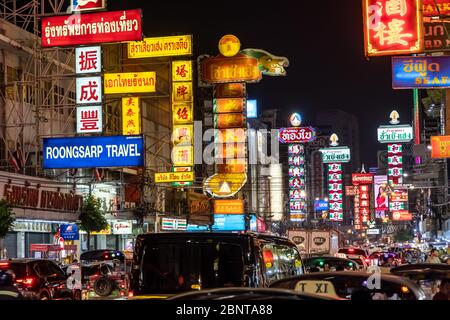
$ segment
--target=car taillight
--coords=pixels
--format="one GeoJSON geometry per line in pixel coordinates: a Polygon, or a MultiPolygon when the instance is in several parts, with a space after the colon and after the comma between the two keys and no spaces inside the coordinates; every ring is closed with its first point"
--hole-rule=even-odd
{"type": "Polygon", "coordinates": [[[131,290],[128,294],[128,297],[133,297],[134,295],[132,291],[131,290]]]}
{"type": "Polygon", "coordinates": [[[348,251],[350,253],[354,253],[354,249],[353,248],[349,248],[348,251]]]}
{"type": "Polygon", "coordinates": [[[9,262],[0,262],[0,269],[8,269],[9,267],[9,262]]]}
{"type": "Polygon", "coordinates": [[[368,263],[370,263],[371,260],[366,258],[365,261],[368,263]]]}
{"type": "Polygon", "coordinates": [[[32,287],[34,283],[35,279],[36,278],[30,277],[25,277],[27,278],[20,279],[16,279],[16,283],[18,283],[22,284],[27,287],[32,287]]]}

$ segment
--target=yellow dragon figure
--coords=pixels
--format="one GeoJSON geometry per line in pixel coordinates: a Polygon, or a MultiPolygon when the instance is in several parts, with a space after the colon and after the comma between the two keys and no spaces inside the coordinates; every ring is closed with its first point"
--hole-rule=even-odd
{"type": "Polygon", "coordinates": [[[276,76],[285,76],[286,72],[285,67],[289,67],[289,60],[285,57],[274,56],[266,51],[261,49],[245,49],[241,51],[242,54],[258,59],[258,67],[263,75],[276,76]]]}

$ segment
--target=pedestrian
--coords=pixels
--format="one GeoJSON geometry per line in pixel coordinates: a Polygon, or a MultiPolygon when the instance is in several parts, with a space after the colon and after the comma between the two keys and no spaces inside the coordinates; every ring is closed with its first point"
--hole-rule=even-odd
{"type": "Polygon", "coordinates": [[[436,249],[432,249],[429,256],[425,262],[426,263],[434,264],[438,264],[442,262],[441,261],[439,257],[438,251],[436,249]]]}
{"type": "Polygon", "coordinates": [[[0,300],[21,300],[22,296],[19,290],[14,286],[15,276],[14,272],[10,270],[0,270],[0,300]]]}
{"type": "Polygon", "coordinates": [[[450,300],[450,280],[446,279],[443,279],[440,284],[439,288],[439,292],[434,295],[433,300],[450,300]]]}

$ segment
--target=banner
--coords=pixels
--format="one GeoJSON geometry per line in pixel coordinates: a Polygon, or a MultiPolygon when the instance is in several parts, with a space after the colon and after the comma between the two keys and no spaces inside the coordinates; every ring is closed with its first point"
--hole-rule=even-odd
{"type": "Polygon", "coordinates": [[[364,28],[365,50],[367,56],[375,56],[419,53],[423,51],[423,42],[422,9],[420,0],[363,0],[363,16],[364,28]]]}
{"type": "Polygon", "coordinates": [[[423,88],[427,89],[434,88],[450,88],[450,56],[428,56],[424,57],[392,57],[392,87],[395,89],[406,89],[423,88]]]}
{"type": "Polygon", "coordinates": [[[450,158],[450,136],[432,136],[431,139],[431,157],[435,159],[438,158],[450,158]]]}
{"type": "Polygon", "coordinates": [[[112,42],[133,41],[142,40],[141,8],[134,10],[128,10],[93,13],[43,17],[41,22],[42,38],[42,47],[72,46],[112,42]]]}
{"type": "Polygon", "coordinates": [[[147,93],[156,91],[156,72],[132,72],[128,73],[104,73],[104,94],[114,94],[137,93],[147,93]]]}
{"type": "Polygon", "coordinates": [[[133,42],[128,42],[128,58],[143,58],[162,57],[186,55],[192,55],[192,35],[182,35],[180,36],[159,37],[149,38],[144,38],[143,41],[133,42]]]}
{"type": "Polygon", "coordinates": [[[388,180],[386,175],[378,175],[374,177],[374,186],[375,206],[375,210],[378,211],[387,211],[388,209],[388,190],[387,184],[388,180]]]}
{"type": "Polygon", "coordinates": [[[144,142],[142,136],[94,136],[90,137],[43,138],[43,169],[50,169],[88,168],[125,167],[138,167],[144,165],[144,142]]]}

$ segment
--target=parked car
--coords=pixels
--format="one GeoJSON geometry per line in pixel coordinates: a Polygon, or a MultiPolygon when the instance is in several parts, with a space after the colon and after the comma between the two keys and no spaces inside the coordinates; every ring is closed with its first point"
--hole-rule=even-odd
{"type": "Polygon", "coordinates": [[[13,259],[7,261],[8,266],[6,268],[13,271],[15,275],[15,284],[25,299],[31,299],[48,300],[57,299],[72,299],[72,292],[67,288],[66,283],[67,276],[59,266],[53,260],[37,259],[13,259]]]}
{"type": "Polygon", "coordinates": [[[258,300],[256,301],[267,300],[273,301],[280,300],[342,300],[334,297],[330,297],[308,293],[302,293],[291,290],[271,288],[246,288],[238,287],[236,288],[222,288],[189,292],[176,295],[169,298],[166,300],[218,300],[222,301],[241,300],[258,300]]]}
{"type": "Polygon", "coordinates": [[[239,234],[235,233],[170,232],[154,234],[139,234],[136,241],[131,277],[131,289],[133,294],[137,295],[168,296],[187,291],[225,287],[267,287],[271,282],[284,278],[302,274],[304,270],[299,252],[295,244],[288,239],[274,236],[252,233],[239,234]]]}
{"type": "Polygon", "coordinates": [[[347,270],[354,271],[358,269],[358,264],[354,261],[349,259],[332,256],[319,256],[315,257],[303,258],[304,265],[307,272],[312,272],[317,271],[321,272],[332,271],[342,271],[347,270]]]}
{"type": "Polygon", "coordinates": [[[295,290],[302,292],[313,292],[317,294],[326,295],[336,295],[342,298],[355,300],[359,299],[374,300],[421,300],[425,299],[425,294],[421,288],[413,282],[398,276],[384,274],[378,273],[379,278],[374,274],[362,272],[340,272],[311,273],[277,281],[270,285],[271,288],[281,288],[295,290]],[[330,287],[332,291],[330,294],[330,287]]]}

